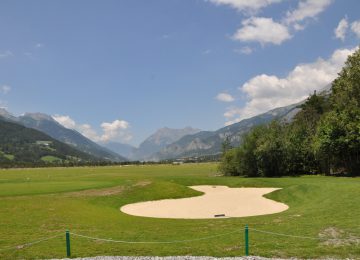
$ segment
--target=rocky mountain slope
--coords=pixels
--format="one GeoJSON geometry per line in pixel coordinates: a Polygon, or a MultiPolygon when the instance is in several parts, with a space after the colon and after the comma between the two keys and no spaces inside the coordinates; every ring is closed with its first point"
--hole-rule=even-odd
{"type": "Polygon", "coordinates": [[[291,119],[300,109],[299,107],[300,103],[274,109],[267,112],[225,127],[213,132],[209,131],[202,131],[192,135],[188,135],[171,144],[164,147],[158,152],[153,154],[150,158],[150,160],[159,160],[198,156],[211,155],[221,153],[222,143],[227,137],[230,141],[232,146],[238,146],[241,140],[241,136],[249,131],[254,126],[270,122],[275,119],[291,120],[291,119]]]}
{"type": "Polygon", "coordinates": [[[140,145],[136,150],[135,148],[130,156],[130,159],[137,160],[148,160],[153,154],[158,152],[163,148],[177,141],[183,137],[187,135],[191,135],[200,132],[201,130],[188,127],[181,129],[174,129],[165,127],[158,130],[144,141],[140,145]]]}

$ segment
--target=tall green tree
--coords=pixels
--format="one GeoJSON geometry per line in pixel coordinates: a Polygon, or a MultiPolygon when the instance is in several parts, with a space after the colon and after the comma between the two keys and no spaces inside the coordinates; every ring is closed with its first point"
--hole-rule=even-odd
{"type": "Polygon", "coordinates": [[[237,158],[237,152],[238,148],[234,148],[229,150],[228,150],[222,155],[221,162],[218,167],[218,169],[223,175],[230,176],[239,176],[238,169],[238,164],[239,158],[237,158]]]}
{"type": "Polygon", "coordinates": [[[346,172],[352,175],[360,175],[360,48],[354,54],[349,56],[342,70],[339,74],[338,78],[334,80],[332,87],[332,92],[330,99],[331,111],[323,117],[317,129],[315,141],[315,150],[318,157],[322,162],[324,169],[326,173],[346,172]]]}
{"type": "Polygon", "coordinates": [[[277,121],[272,121],[267,127],[267,131],[259,138],[255,152],[257,160],[258,170],[260,176],[268,177],[279,176],[285,175],[286,171],[285,160],[286,153],[284,143],[283,132],[284,134],[284,128],[282,124],[277,121]]]}

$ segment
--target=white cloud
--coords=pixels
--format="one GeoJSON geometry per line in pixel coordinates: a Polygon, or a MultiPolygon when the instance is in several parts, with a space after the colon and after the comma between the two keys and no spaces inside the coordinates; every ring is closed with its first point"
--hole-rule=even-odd
{"type": "Polygon", "coordinates": [[[233,98],[230,94],[226,93],[219,93],[216,97],[217,100],[224,102],[233,102],[235,100],[234,97],[233,98]]]}
{"type": "Polygon", "coordinates": [[[252,53],[253,51],[253,49],[248,46],[244,46],[246,47],[243,47],[239,49],[234,49],[234,51],[235,53],[248,55],[252,53]]]}
{"type": "Polygon", "coordinates": [[[305,29],[305,25],[302,25],[298,23],[294,23],[296,24],[293,24],[293,27],[295,31],[300,31],[305,29]]]}
{"type": "Polygon", "coordinates": [[[354,49],[339,49],[333,52],[330,58],[326,60],[319,58],[315,62],[297,65],[286,77],[282,78],[272,75],[261,74],[252,78],[239,88],[246,96],[248,100],[244,107],[230,107],[224,115],[227,121],[226,125],[248,118],[275,108],[293,104],[305,99],[310,94],[315,90],[321,89],[332,82],[336,78],[337,74],[341,69],[348,56],[356,50],[354,49]]]}
{"type": "Polygon", "coordinates": [[[337,27],[336,27],[334,31],[335,37],[342,40],[343,41],[345,40],[345,36],[348,26],[348,22],[346,17],[342,19],[341,19],[337,27]]]}
{"type": "Polygon", "coordinates": [[[76,130],[86,137],[90,139],[95,142],[101,141],[101,136],[99,136],[95,130],[90,126],[92,125],[86,124],[79,124],[81,125],[76,125],[75,131],[76,130]]]}
{"type": "Polygon", "coordinates": [[[288,11],[285,20],[287,24],[295,23],[295,24],[304,20],[308,18],[316,18],[316,16],[322,12],[331,4],[332,0],[306,0],[304,1],[300,1],[297,8],[296,9],[292,11],[288,11]]]}
{"type": "Polygon", "coordinates": [[[351,25],[351,30],[355,33],[358,38],[360,38],[360,20],[356,21],[354,21],[351,25]]]}
{"type": "Polygon", "coordinates": [[[281,2],[283,0],[208,0],[208,1],[217,5],[227,5],[239,11],[254,12],[256,12],[265,7],[272,4],[281,2]]]}
{"type": "Polygon", "coordinates": [[[35,48],[41,48],[45,46],[43,43],[37,43],[35,46],[35,48]]]}
{"type": "MultiPolygon", "coordinates": [[[[294,32],[304,30],[309,19],[316,19],[318,15],[322,12],[331,4],[333,0],[299,0],[297,7],[293,10],[289,10],[279,23],[273,20],[273,18],[257,17],[251,17],[248,19],[242,21],[242,27],[236,31],[232,38],[239,41],[246,42],[258,42],[264,45],[268,43],[278,45],[282,44],[283,42],[292,38],[294,32]]],[[[206,0],[217,5],[227,5],[240,11],[244,11],[250,14],[254,14],[262,8],[272,4],[281,2],[283,0],[206,0]]],[[[250,53],[249,49],[243,52],[237,50],[236,52],[245,54],[250,53]]]]}
{"type": "Polygon", "coordinates": [[[8,51],[0,52],[0,59],[2,58],[6,58],[14,55],[13,54],[11,51],[7,50],[8,51]]]}
{"type": "Polygon", "coordinates": [[[131,140],[132,136],[128,129],[130,127],[129,123],[123,120],[115,120],[112,122],[104,122],[101,124],[102,132],[100,135],[93,129],[91,125],[87,124],[79,124],[74,121],[70,116],[64,115],[56,115],[52,117],[59,123],[65,127],[70,129],[74,129],[86,137],[96,142],[105,142],[112,141],[127,142],[131,140]]]}
{"type": "Polygon", "coordinates": [[[55,120],[59,123],[65,127],[70,129],[74,129],[76,128],[76,124],[75,121],[68,116],[60,115],[54,115],[56,116],[52,116],[54,120],[55,120]]]}
{"type": "Polygon", "coordinates": [[[0,93],[2,94],[6,94],[11,91],[11,87],[8,85],[4,85],[0,86],[0,93]]]}
{"type": "Polygon", "coordinates": [[[101,141],[105,142],[113,140],[118,140],[129,141],[132,139],[132,135],[124,130],[128,129],[129,127],[129,123],[123,120],[115,120],[114,122],[108,123],[105,122],[101,124],[102,130],[103,130],[103,134],[100,138],[101,141]]]}
{"type": "Polygon", "coordinates": [[[289,39],[292,37],[289,32],[287,27],[279,23],[274,22],[272,18],[256,17],[252,17],[243,21],[242,22],[242,28],[238,29],[236,33],[233,35],[233,39],[245,42],[253,42],[251,41],[259,42],[263,45],[267,43],[270,43],[278,45],[284,41],[289,39]]]}

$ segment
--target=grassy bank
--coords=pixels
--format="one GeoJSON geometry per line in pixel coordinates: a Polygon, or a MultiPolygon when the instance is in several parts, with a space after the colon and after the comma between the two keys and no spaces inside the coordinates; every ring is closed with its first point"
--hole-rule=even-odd
{"type": "Polygon", "coordinates": [[[60,168],[4,170],[0,171],[0,259],[27,258],[65,258],[65,229],[85,235],[110,239],[136,241],[161,241],[184,240],[216,235],[238,230],[240,232],[205,240],[187,243],[163,244],[125,244],[94,241],[72,236],[72,256],[119,255],[195,255],[236,256],[244,254],[244,241],[243,228],[247,224],[254,229],[297,236],[305,236],[310,238],[287,237],[250,230],[250,254],[255,255],[278,257],[294,257],[313,258],[317,257],[360,258],[360,210],[360,178],[340,178],[316,176],[285,178],[258,178],[220,177],[216,176],[216,164],[191,164],[178,166],[166,165],[143,166],[60,168]],[[284,188],[267,196],[290,206],[290,210],[277,214],[243,218],[203,220],[183,220],[146,218],[130,216],[118,211],[121,206],[133,202],[169,198],[178,198],[199,195],[199,193],[185,186],[202,184],[227,185],[233,187],[276,187],[284,188]],[[58,234],[63,236],[28,247],[4,250],[1,249],[52,236],[58,234]]]}

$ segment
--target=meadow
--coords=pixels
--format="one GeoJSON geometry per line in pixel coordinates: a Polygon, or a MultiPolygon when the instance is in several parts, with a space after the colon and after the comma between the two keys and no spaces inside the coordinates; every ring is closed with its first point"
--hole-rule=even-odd
{"type": "Polygon", "coordinates": [[[0,259],[66,258],[65,237],[66,228],[76,234],[107,239],[133,241],[174,241],[194,239],[196,241],[161,244],[130,244],[99,241],[71,235],[71,245],[72,257],[107,255],[150,255],[155,256],[186,255],[237,256],[244,255],[244,227],[249,224],[250,232],[250,254],[268,257],[333,258],[360,258],[360,178],[350,178],[315,176],[267,178],[222,177],[217,174],[217,164],[201,164],[95,167],[23,169],[0,170],[0,259]],[[228,218],[193,220],[179,219],[161,219],[130,216],[118,210],[122,205],[142,201],[197,196],[202,194],[187,187],[193,185],[226,185],[230,187],[276,187],[281,189],[265,196],[277,201],[285,203],[290,207],[287,211],[270,215],[240,218],[228,218]],[[16,246],[56,235],[60,236],[29,246],[16,246]],[[213,237],[208,239],[199,240],[206,237],[213,237]]]}

